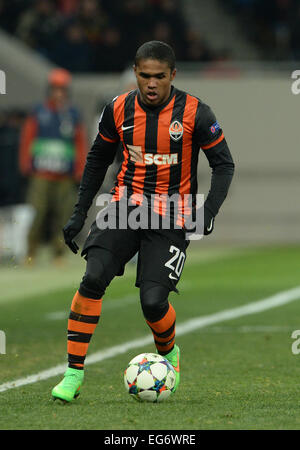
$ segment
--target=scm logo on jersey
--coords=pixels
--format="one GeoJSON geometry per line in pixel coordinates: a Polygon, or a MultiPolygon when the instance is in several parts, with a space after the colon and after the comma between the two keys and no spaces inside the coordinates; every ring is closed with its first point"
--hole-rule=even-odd
{"type": "Polygon", "coordinates": [[[172,122],[169,128],[169,133],[172,140],[176,141],[180,140],[183,135],[184,129],[182,124],[177,120],[176,120],[172,122]]]}
{"type": "Polygon", "coordinates": [[[173,164],[177,164],[178,162],[178,157],[177,153],[169,154],[159,154],[145,153],[144,156],[144,163],[148,165],[154,164],[158,165],[173,164]]]}

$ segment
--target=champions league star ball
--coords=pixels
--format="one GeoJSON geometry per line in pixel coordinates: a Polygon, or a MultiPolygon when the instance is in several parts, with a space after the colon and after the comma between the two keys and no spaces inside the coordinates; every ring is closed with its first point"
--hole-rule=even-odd
{"type": "Polygon", "coordinates": [[[175,384],[175,372],[172,366],[166,358],[158,354],[152,353],[142,353],[132,359],[129,363],[124,373],[124,380],[125,388],[132,397],[139,401],[154,402],[161,402],[166,400],[171,394],[175,384]]]}

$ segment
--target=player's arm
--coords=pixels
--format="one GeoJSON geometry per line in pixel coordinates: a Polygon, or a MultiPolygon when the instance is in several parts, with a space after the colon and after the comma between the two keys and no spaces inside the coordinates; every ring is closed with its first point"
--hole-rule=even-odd
{"type": "Polygon", "coordinates": [[[223,203],[227,195],[234,173],[234,162],[222,130],[218,123],[214,114],[208,106],[200,103],[198,109],[196,119],[196,134],[199,144],[207,159],[212,170],[211,179],[211,184],[210,189],[204,204],[204,234],[210,234],[214,226],[214,219],[223,203]]]}
{"type": "Polygon", "coordinates": [[[87,156],[82,178],[80,184],[78,194],[78,199],[71,217],[63,230],[65,242],[75,254],[78,250],[78,246],[73,240],[83,227],[87,216],[88,211],[92,203],[95,196],[99,190],[103,182],[109,166],[113,161],[118,147],[119,137],[115,126],[113,114],[113,103],[109,103],[104,109],[99,122],[99,131],[91,148],[87,156]]]}
{"type": "Polygon", "coordinates": [[[75,131],[75,159],[73,175],[76,182],[80,182],[82,177],[86,159],[87,153],[87,136],[86,129],[83,123],[81,122],[76,124],[75,131]]]}

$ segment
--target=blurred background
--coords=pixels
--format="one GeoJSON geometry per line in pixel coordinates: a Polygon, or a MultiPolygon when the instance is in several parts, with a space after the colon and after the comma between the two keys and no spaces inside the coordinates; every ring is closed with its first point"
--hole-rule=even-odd
{"type": "MultiPolygon", "coordinates": [[[[299,243],[299,127],[298,123],[300,98],[292,93],[292,72],[300,68],[300,0],[73,0],[0,0],[0,69],[6,74],[6,94],[0,97],[0,262],[16,266],[26,261],[32,263],[40,246],[52,247],[51,254],[58,265],[64,252],[61,236],[55,236],[63,219],[62,204],[65,214],[74,201],[86,153],[96,135],[97,123],[104,104],[115,96],[135,86],[132,65],[136,49],[145,41],[154,39],[168,42],[176,51],[178,72],[174,85],[197,96],[212,107],[223,129],[236,164],[236,172],[229,195],[216,221],[215,233],[200,242],[193,242],[191,246],[230,246],[299,243]],[[61,190],[50,193],[46,182],[36,185],[27,163],[28,149],[34,140],[37,121],[45,124],[43,139],[61,141],[67,156],[67,144],[76,147],[77,160],[69,162],[68,177],[54,173],[61,190]],[[36,242],[29,238],[34,223],[36,242]],[[47,129],[47,114],[53,114],[52,120],[47,129]],[[57,205],[55,198],[59,198],[60,211],[56,211],[57,205]],[[53,81],[48,76],[56,73],[57,78],[53,81]],[[60,67],[67,72],[52,71],[60,67]],[[38,208],[44,209],[39,216],[38,208]]],[[[199,193],[207,194],[210,182],[210,169],[203,154],[199,163],[199,193]]],[[[108,173],[102,191],[108,192],[120,164],[118,159],[108,173]]],[[[49,144],[49,155],[58,150],[49,144]]],[[[95,215],[90,211],[87,228],[95,215]]],[[[49,162],[46,155],[40,166],[49,162]]],[[[85,229],[81,236],[81,243],[87,233],[85,229]]]]}

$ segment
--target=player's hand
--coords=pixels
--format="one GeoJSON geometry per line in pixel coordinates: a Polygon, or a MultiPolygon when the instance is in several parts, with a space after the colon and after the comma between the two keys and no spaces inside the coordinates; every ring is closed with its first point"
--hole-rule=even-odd
{"type": "Polygon", "coordinates": [[[208,235],[211,234],[214,228],[214,218],[210,211],[206,208],[204,206],[204,232],[203,230],[204,235],[208,235]]]}
{"type": "MultiPolygon", "coordinates": [[[[201,224],[201,231],[203,225],[203,235],[207,235],[211,234],[214,228],[214,217],[208,208],[201,206],[202,207],[198,209],[196,216],[201,217],[201,214],[203,214],[203,221],[201,224]]],[[[190,227],[188,221],[185,224],[185,230],[190,234],[197,233],[197,226],[192,224],[194,226],[190,227]]],[[[199,227],[199,231],[200,230],[200,226],[198,223],[199,227]]]]}
{"type": "Polygon", "coordinates": [[[71,217],[63,229],[63,233],[65,242],[68,247],[70,248],[73,253],[77,254],[79,248],[76,242],[73,240],[81,230],[83,228],[85,221],[86,217],[82,214],[79,212],[75,212],[71,217]]]}

